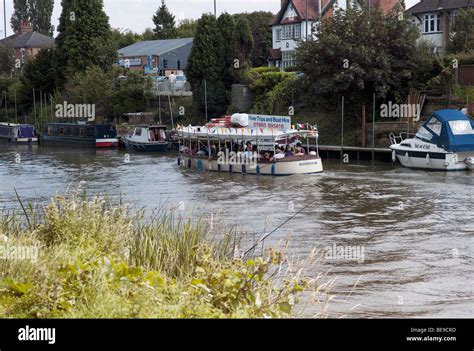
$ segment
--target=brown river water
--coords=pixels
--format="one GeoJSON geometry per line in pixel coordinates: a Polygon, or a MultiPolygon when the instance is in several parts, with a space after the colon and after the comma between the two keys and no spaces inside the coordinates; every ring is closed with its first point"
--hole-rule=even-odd
{"type": "Polygon", "coordinates": [[[264,233],[271,231],[296,213],[295,217],[272,234],[264,244],[270,246],[290,237],[288,253],[297,257],[306,257],[314,247],[321,249],[333,248],[333,257],[325,256],[320,269],[337,278],[332,290],[335,297],[328,310],[336,316],[340,313],[354,318],[419,317],[474,317],[474,174],[466,172],[447,173],[408,170],[392,164],[375,164],[343,165],[335,160],[323,160],[325,173],[317,175],[274,177],[211,173],[200,174],[193,170],[177,168],[177,154],[130,154],[130,162],[125,162],[125,152],[116,150],[63,149],[40,147],[6,147],[0,144],[0,208],[11,210],[19,207],[15,192],[16,188],[23,201],[45,204],[56,194],[62,194],[79,183],[91,194],[106,193],[110,196],[150,210],[164,204],[181,207],[196,216],[220,221],[247,233],[247,245],[264,233]],[[352,249],[353,255],[338,255],[341,249],[352,249]]]}

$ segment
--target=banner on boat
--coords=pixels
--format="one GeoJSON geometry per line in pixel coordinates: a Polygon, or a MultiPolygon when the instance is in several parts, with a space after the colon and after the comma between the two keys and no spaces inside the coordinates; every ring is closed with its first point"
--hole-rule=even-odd
{"type": "Polygon", "coordinates": [[[270,128],[284,130],[291,130],[291,117],[283,116],[260,115],[248,114],[248,120],[249,124],[248,127],[253,128],[270,128]]]}

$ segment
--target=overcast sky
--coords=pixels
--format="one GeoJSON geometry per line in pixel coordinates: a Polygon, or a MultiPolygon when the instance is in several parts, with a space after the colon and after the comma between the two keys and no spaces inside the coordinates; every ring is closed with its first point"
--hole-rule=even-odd
{"type": "MultiPolygon", "coordinates": [[[[111,26],[115,28],[129,29],[135,32],[141,33],[148,27],[153,27],[152,16],[157,9],[161,4],[161,0],[104,0],[105,10],[110,19],[111,26]]],[[[226,11],[230,13],[249,12],[261,10],[268,11],[275,13],[279,10],[280,4],[280,0],[217,0],[217,7],[218,13],[226,11]]],[[[195,19],[200,17],[202,13],[210,12],[214,11],[214,0],[167,0],[166,3],[171,12],[175,15],[178,21],[187,18],[191,18],[195,19]]],[[[9,24],[10,18],[13,12],[13,0],[6,0],[7,11],[7,34],[11,36],[12,32],[9,24]]],[[[53,16],[53,24],[57,27],[58,21],[61,11],[60,0],[55,0],[55,6],[53,16]]],[[[407,8],[420,1],[416,0],[406,0],[407,8]]],[[[3,32],[4,24],[2,7],[1,24],[1,36],[3,39],[3,32]]]]}

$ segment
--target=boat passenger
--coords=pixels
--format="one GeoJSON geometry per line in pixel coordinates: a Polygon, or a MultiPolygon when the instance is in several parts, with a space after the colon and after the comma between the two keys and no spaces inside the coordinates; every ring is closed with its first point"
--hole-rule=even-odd
{"type": "Polygon", "coordinates": [[[295,155],[290,145],[287,145],[285,149],[285,157],[291,157],[295,155]]]}
{"type": "Polygon", "coordinates": [[[304,148],[303,148],[301,143],[299,143],[301,142],[297,143],[297,145],[295,149],[295,156],[296,156],[300,157],[305,155],[305,151],[304,148]]]}
{"type": "Polygon", "coordinates": [[[275,154],[274,155],[271,159],[270,161],[275,161],[283,159],[285,156],[282,149],[279,147],[278,146],[275,150],[275,154]]]}

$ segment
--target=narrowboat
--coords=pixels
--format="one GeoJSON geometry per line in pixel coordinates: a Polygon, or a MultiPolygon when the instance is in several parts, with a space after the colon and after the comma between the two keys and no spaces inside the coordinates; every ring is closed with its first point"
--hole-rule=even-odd
{"type": "Polygon", "coordinates": [[[116,128],[110,124],[94,124],[69,123],[49,123],[45,125],[41,138],[41,144],[44,145],[79,146],[86,147],[103,148],[118,147],[118,141],[116,128]]]}
{"type": "Polygon", "coordinates": [[[143,126],[135,128],[133,134],[129,135],[122,136],[121,139],[127,149],[131,151],[148,152],[160,152],[167,151],[169,143],[166,132],[167,127],[164,125],[158,125],[154,126],[143,126]]]}
{"type": "Polygon", "coordinates": [[[0,123],[0,143],[7,144],[22,144],[31,145],[37,143],[38,139],[36,135],[35,127],[31,125],[25,124],[20,124],[0,123]]]}
{"type": "MultiPolygon", "coordinates": [[[[189,127],[178,126],[178,133],[180,140],[180,150],[178,165],[182,167],[196,169],[200,172],[209,171],[260,175],[285,176],[300,174],[311,174],[323,172],[323,165],[319,153],[318,140],[319,134],[316,126],[304,125],[298,125],[297,130],[292,125],[289,129],[287,123],[274,125],[266,123],[264,127],[258,127],[264,123],[258,121],[259,116],[254,118],[254,125],[249,125],[247,114],[234,114],[232,118],[231,127],[218,126],[212,121],[208,125],[200,127],[188,126],[189,127]]],[[[282,118],[271,118],[267,116],[261,118],[262,121],[269,120],[280,121],[282,118]]]]}
{"type": "Polygon", "coordinates": [[[474,121],[465,114],[458,110],[446,110],[435,111],[420,128],[414,137],[403,138],[403,136],[396,137],[392,134],[390,137],[392,145],[391,146],[394,162],[397,158],[402,166],[409,168],[450,171],[474,170],[474,121]]]}

